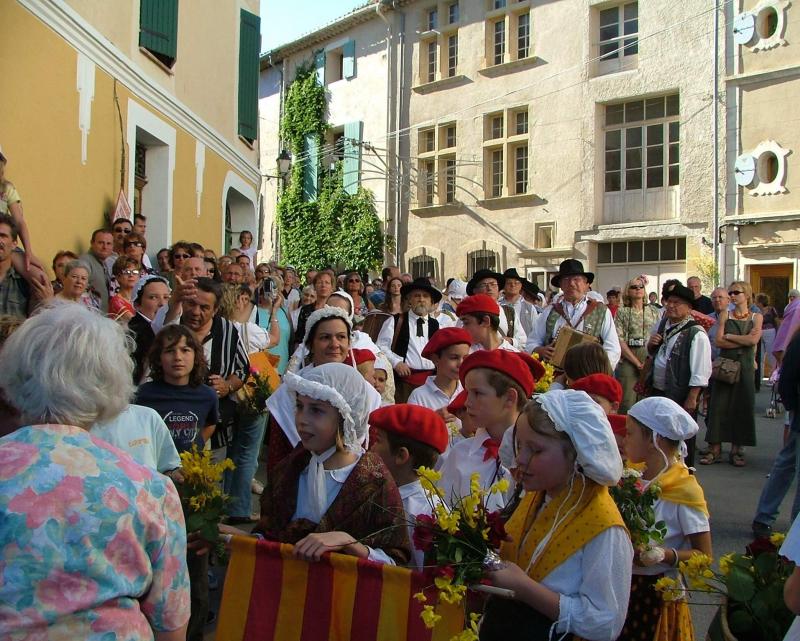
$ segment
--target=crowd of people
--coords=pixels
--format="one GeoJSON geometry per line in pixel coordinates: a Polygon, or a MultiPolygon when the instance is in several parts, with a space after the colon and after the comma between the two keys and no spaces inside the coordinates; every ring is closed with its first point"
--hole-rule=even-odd
{"type": "MultiPolygon", "coordinates": [[[[505,490],[490,495],[490,508],[503,512],[509,537],[499,551],[503,562],[487,567],[485,580],[514,594],[513,600],[492,596],[482,610],[481,639],[545,638],[551,632],[590,640],[694,638],[686,601],[667,607],[654,587],[660,577],[677,577],[677,564],[697,553],[711,554],[709,511],[692,467],[721,462],[726,442],[731,466],[746,466],[745,448],[755,445],[754,393],[768,373],[791,411],[797,406],[798,291],[781,314],[745,282],[736,281],[705,296],[699,279],[667,280],[656,293],[643,275],[604,295],[591,289],[595,277],[576,259],[565,260],[544,291],[513,269],[478,271],[467,280],[449,279],[443,288],[388,265],[374,280],[357,271],[322,268],[301,274],[274,261],[259,263],[251,232],[241,232],[240,246],[221,256],[197,243],[179,241],[148,259],[146,218],[120,219],[92,234],[88,253],[58,252],[51,263],[56,280],[50,282],[23,232],[21,210],[0,212],[0,356],[0,547],[0,636],[59,630],[72,638],[201,639],[209,614],[208,550],[201,537],[186,529],[176,488],[183,482],[180,453],[197,447],[234,463],[220,483],[231,499],[221,532],[293,543],[295,556],[314,562],[330,551],[423,570],[424,550],[417,548],[408,523],[432,512],[416,472],[420,467],[439,470],[443,498],[468,495],[475,479],[485,491],[503,481],[505,490]],[[609,492],[629,465],[642,470],[643,483],[661,486],[654,516],[667,524],[663,545],[635,550],[609,492]],[[242,389],[254,375],[269,377],[273,391],[257,413],[242,411],[242,389]],[[695,453],[698,417],[705,417],[707,448],[695,453]],[[547,392],[536,393],[547,363],[556,368],[547,392]],[[267,487],[255,480],[260,460],[265,462],[267,487]],[[261,495],[259,512],[252,514],[253,494],[261,495]]],[[[752,529],[767,536],[796,469],[797,413],[787,413],[787,439],[760,501],[752,529]]]]}

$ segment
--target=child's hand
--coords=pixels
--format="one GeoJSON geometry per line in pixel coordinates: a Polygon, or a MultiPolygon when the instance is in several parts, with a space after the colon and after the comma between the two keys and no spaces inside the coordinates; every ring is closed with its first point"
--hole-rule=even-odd
{"type": "Polygon", "coordinates": [[[294,549],[294,555],[307,561],[319,561],[324,553],[339,551],[348,546],[356,543],[355,538],[344,532],[335,531],[323,533],[313,533],[305,537],[296,543],[294,549]]]}
{"type": "Polygon", "coordinates": [[[518,565],[506,561],[501,569],[489,571],[485,573],[485,577],[490,580],[493,586],[510,590],[514,592],[519,592],[520,588],[524,583],[532,580],[527,575],[518,565]]]}

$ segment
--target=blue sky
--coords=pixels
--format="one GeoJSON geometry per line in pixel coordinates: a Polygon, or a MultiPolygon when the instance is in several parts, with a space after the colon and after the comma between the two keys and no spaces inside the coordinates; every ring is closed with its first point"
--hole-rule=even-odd
{"type": "Polygon", "coordinates": [[[262,52],[270,50],[277,46],[293,40],[349,12],[355,8],[366,4],[366,0],[260,0],[262,47],[262,52]]]}

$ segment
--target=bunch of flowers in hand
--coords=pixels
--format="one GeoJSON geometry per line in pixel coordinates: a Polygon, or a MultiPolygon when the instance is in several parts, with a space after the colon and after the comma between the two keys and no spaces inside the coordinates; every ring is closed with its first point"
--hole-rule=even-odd
{"type": "MultiPolygon", "coordinates": [[[[794,618],[784,603],[783,594],[784,584],[793,571],[795,565],[777,553],[784,535],[775,533],[770,539],[761,539],[748,546],[748,554],[730,553],[719,558],[719,572],[712,569],[712,558],[703,554],[695,554],[688,560],[679,564],[680,571],[687,580],[690,592],[714,593],[724,596],[725,600],[709,630],[709,639],[721,639],[734,637],[739,641],[779,641],[784,638],[794,618]]],[[[665,600],[673,600],[681,590],[680,580],[664,577],[657,582],[656,586],[665,600]]]]}
{"type": "MultiPolygon", "coordinates": [[[[507,479],[502,479],[491,486],[488,491],[481,487],[479,473],[471,476],[470,493],[465,497],[452,496],[448,507],[444,500],[444,493],[437,484],[442,474],[424,467],[417,469],[421,484],[432,509],[432,516],[418,515],[413,534],[414,545],[424,552],[425,565],[432,578],[438,602],[430,605],[424,592],[416,593],[415,598],[424,605],[421,616],[427,628],[433,628],[442,617],[436,612],[438,603],[461,604],[469,586],[484,583],[483,574],[487,563],[498,562],[496,551],[506,536],[504,521],[500,512],[486,510],[486,499],[493,494],[507,492],[509,483],[507,479]]],[[[452,637],[451,641],[477,641],[477,615],[472,614],[460,634],[452,637]]]]}
{"type": "Polygon", "coordinates": [[[218,525],[222,520],[229,497],[221,492],[220,485],[223,473],[236,467],[229,458],[217,464],[213,462],[210,450],[199,450],[197,445],[193,445],[191,450],[182,452],[180,456],[182,464],[181,473],[183,480],[177,486],[185,516],[187,532],[191,533],[196,532],[206,541],[211,544],[219,543],[218,525]]]}
{"type": "Polygon", "coordinates": [[[544,366],[545,373],[536,383],[534,392],[538,394],[547,392],[555,378],[555,367],[550,363],[541,359],[538,353],[533,352],[532,357],[540,362],[544,366]]]}
{"type": "Polygon", "coordinates": [[[660,495],[660,488],[656,483],[646,484],[642,479],[642,473],[634,468],[626,467],[618,484],[610,489],[610,493],[618,508],[628,530],[635,550],[642,554],[646,554],[653,546],[663,543],[666,533],[666,526],[664,522],[655,520],[654,504],[660,495]]]}
{"type": "Polygon", "coordinates": [[[237,393],[237,409],[240,415],[250,417],[265,413],[267,411],[266,402],[273,392],[272,387],[267,376],[263,375],[257,368],[250,368],[250,375],[247,380],[237,393]]]}

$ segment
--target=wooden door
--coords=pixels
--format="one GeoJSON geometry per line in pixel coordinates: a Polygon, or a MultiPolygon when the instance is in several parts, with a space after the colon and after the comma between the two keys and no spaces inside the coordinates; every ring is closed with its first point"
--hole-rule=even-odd
{"type": "Polygon", "coordinates": [[[775,264],[771,265],[750,265],[750,282],[753,288],[754,294],[764,293],[769,296],[770,302],[781,314],[788,301],[787,294],[793,280],[793,266],[789,264],[775,264]]]}

